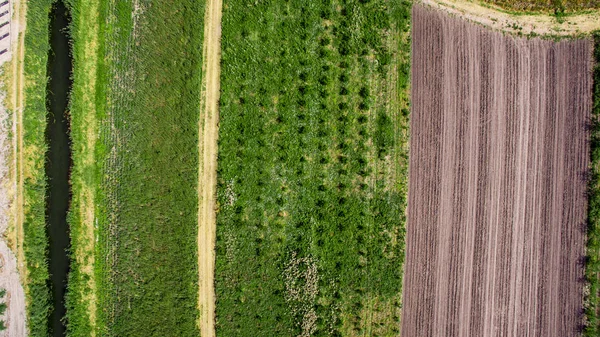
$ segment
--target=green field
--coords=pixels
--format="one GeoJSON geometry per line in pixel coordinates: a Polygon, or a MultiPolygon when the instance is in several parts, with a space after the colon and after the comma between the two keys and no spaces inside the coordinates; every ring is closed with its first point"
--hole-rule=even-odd
{"type": "Polygon", "coordinates": [[[224,0],[223,20],[219,147],[217,238],[216,256],[217,336],[350,336],[357,335],[386,336],[398,334],[400,314],[408,158],[408,106],[410,1],[260,1],[252,4],[239,0],[224,0]]]}
{"type": "Polygon", "coordinates": [[[71,31],[73,62],[73,86],[70,99],[70,122],[73,164],[71,172],[71,188],[72,196],[68,218],[71,241],[71,262],[66,299],[67,313],[66,323],[68,336],[88,336],[97,329],[96,320],[97,314],[96,297],[96,276],[94,272],[95,254],[94,244],[97,234],[94,229],[95,204],[97,168],[95,149],[97,142],[98,122],[98,108],[102,107],[102,100],[96,100],[100,46],[99,41],[102,35],[99,31],[101,2],[97,0],[70,0],[69,5],[72,15],[71,31]]]}
{"type": "Polygon", "coordinates": [[[47,113],[46,105],[47,68],[49,45],[48,36],[49,16],[52,0],[41,0],[33,2],[29,2],[27,12],[27,28],[24,38],[25,53],[24,64],[25,85],[24,89],[23,132],[23,146],[22,150],[23,158],[24,205],[23,242],[27,279],[24,283],[27,305],[27,316],[29,335],[33,337],[48,335],[48,320],[51,308],[49,286],[49,274],[47,257],[48,251],[48,238],[46,233],[45,214],[46,181],[45,174],[45,154],[47,146],[45,141],[46,117],[47,113]]]}
{"type": "MultiPolygon", "coordinates": [[[[99,336],[198,336],[197,320],[197,213],[198,123],[202,58],[203,2],[166,0],[149,3],[105,0],[95,9],[83,1],[71,1],[74,13],[74,26],[81,36],[86,35],[86,21],[76,21],[83,11],[95,10],[99,18],[98,57],[95,92],[85,92],[84,68],[75,71],[74,97],[95,96],[94,108],[98,125],[98,141],[95,146],[92,173],[83,170],[85,150],[85,125],[81,122],[87,113],[83,100],[73,99],[73,119],[80,118],[79,127],[73,130],[75,167],[73,180],[77,178],[81,187],[93,181],[96,227],[94,277],[96,281],[96,315],[93,321],[84,310],[87,286],[76,264],[70,279],[77,281],[70,285],[69,331],[72,336],[91,335],[91,325],[99,336]]],[[[86,40],[74,40],[75,64],[85,68],[87,62],[84,56],[86,40]]],[[[85,227],[73,209],[70,218],[72,228],[85,227]]],[[[74,246],[83,242],[72,234],[74,246]]]]}
{"type": "MultiPolygon", "coordinates": [[[[399,336],[400,328],[408,179],[410,88],[411,0],[368,0],[223,0],[218,154],[217,223],[215,278],[217,336],[399,336]]],[[[72,12],[73,84],[70,109],[73,164],[71,175],[72,198],[69,212],[71,268],[66,299],[68,336],[199,336],[198,281],[198,144],[201,104],[205,0],[65,0],[72,12]]],[[[28,1],[25,62],[26,88],[24,131],[25,202],[24,247],[28,276],[26,284],[30,336],[48,336],[48,318],[51,311],[45,218],[46,179],[44,175],[49,11],[54,0],[28,1]]],[[[587,325],[584,336],[598,336],[600,326],[600,125],[592,129],[593,174],[590,189],[586,308],[587,325]]],[[[577,10],[600,5],[595,2],[550,2],[485,1],[512,10],[577,10]]],[[[600,116],[600,65],[595,65],[594,116],[600,116]]],[[[600,64],[600,35],[596,36],[595,59],[600,64]]]]}

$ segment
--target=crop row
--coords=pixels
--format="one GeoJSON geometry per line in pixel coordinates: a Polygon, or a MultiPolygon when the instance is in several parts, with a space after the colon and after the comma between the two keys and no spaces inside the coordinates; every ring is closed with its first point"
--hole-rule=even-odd
{"type": "MultiPolygon", "coordinates": [[[[409,44],[396,36],[407,34],[410,3],[389,4],[383,1],[329,1],[302,4],[291,1],[265,2],[240,10],[244,5],[235,0],[224,3],[221,110],[219,148],[216,288],[217,294],[217,333],[225,335],[285,335],[310,333],[314,335],[353,335],[369,330],[375,335],[394,333],[398,328],[401,278],[404,201],[405,190],[396,177],[400,166],[405,166],[406,138],[401,131],[407,124],[407,114],[397,114],[408,102],[400,92],[396,70],[408,63],[409,44]]],[[[407,84],[407,72],[402,80],[407,84]]]]}

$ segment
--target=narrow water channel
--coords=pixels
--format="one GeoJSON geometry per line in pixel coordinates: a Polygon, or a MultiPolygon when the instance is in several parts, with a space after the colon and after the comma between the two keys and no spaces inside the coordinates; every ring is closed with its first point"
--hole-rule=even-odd
{"type": "Polygon", "coordinates": [[[55,3],[50,14],[50,43],[51,47],[48,60],[48,72],[49,80],[47,88],[47,96],[48,114],[46,134],[46,139],[48,146],[46,165],[46,173],[48,180],[46,207],[47,226],[50,244],[49,249],[49,267],[51,275],[51,281],[53,308],[50,324],[51,335],[56,337],[65,335],[65,327],[62,321],[66,311],[64,299],[69,269],[69,258],[67,252],[70,242],[68,226],[66,220],[71,194],[69,180],[71,161],[71,154],[69,134],[69,118],[67,113],[68,101],[72,83],[71,79],[72,63],[68,32],[68,27],[70,20],[70,15],[63,1],[61,0],[55,3]]]}

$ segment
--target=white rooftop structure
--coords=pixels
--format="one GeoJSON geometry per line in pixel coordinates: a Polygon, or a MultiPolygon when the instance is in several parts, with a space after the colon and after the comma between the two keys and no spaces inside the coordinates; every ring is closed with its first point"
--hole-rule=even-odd
{"type": "Polygon", "coordinates": [[[8,0],[0,0],[0,65],[4,64],[5,62],[10,60],[12,54],[11,51],[12,45],[11,41],[18,36],[11,36],[16,34],[18,27],[12,27],[12,1],[8,0]]]}

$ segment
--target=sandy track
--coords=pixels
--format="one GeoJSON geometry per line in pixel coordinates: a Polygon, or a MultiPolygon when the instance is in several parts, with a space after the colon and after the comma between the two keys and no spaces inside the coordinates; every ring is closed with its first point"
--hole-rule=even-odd
{"type": "Polygon", "coordinates": [[[222,0],[207,0],[205,19],[204,43],[203,52],[203,76],[200,119],[199,120],[199,173],[198,190],[199,200],[198,223],[198,250],[200,329],[202,337],[208,337],[215,336],[215,304],[214,271],[215,256],[214,251],[216,236],[216,189],[217,167],[217,146],[219,113],[218,107],[220,88],[220,51],[222,0]]]}
{"type": "Polygon", "coordinates": [[[554,43],[549,41],[516,39],[495,33],[440,12],[415,5],[413,12],[413,53],[410,182],[402,332],[404,336],[576,336],[582,322],[583,259],[585,242],[586,201],[586,172],[589,162],[588,124],[591,107],[591,42],[586,40],[554,43]]]}
{"type": "MultiPolygon", "coordinates": [[[[12,72],[11,78],[12,82],[7,85],[10,101],[5,101],[12,111],[13,142],[11,151],[13,155],[12,173],[4,177],[11,181],[1,181],[1,193],[12,197],[10,210],[14,212],[12,215],[6,214],[1,215],[2,220],[0,224],[0,260],[0,288],[6,290],[6,296],[0,301],[7,303],[7,310],[1,319],[5,322],[7,330],[0,332],[0,336],[27,336],[25,294],[22,279],[27,275],[24,266],[23,241],[23,182],[22,149],[23,143],[21,126],[23,118],[23,98],[24,76],[23,71],[24,49],[23,33],[25,29],[25,18],[26,4],[19,1],[11,1],[13,13],[11,25],[12,61],[6,70],[12,72]],[[5,241],[6,236],[10,236],[10,242],[5,241]],[[7,231],[8,226],[15,227],[7,231]]],[[[8,207],[2,210],[8,212],[8,207]]],[[[3,105],[0,109],[7,109],[3,105]]],[[[9,132],[6,128],[2,132],[9,132]]],[[[2,160],[9,160],[5,156],[2,160]]],[[[9,146],[8,143],[1,146],[9,146]]],[[[10,165],[7,161],[4,165],[10,165]]]]}
{"type": "Polygon", "coordinates": [[[596,30],[600,29],[600,11],[596,10],[585,11],[577,14],[571,14],[560,21],[550,13],[524,13],[517,15],[508,12],[490,4],[483,4],[483,2],[466,0],[420,0],[425,4],[488,27],[495,30],[506,31],[515,34],[532,34],[554,36],[570,36],[580,34],[588,34],[596,30]]]}

